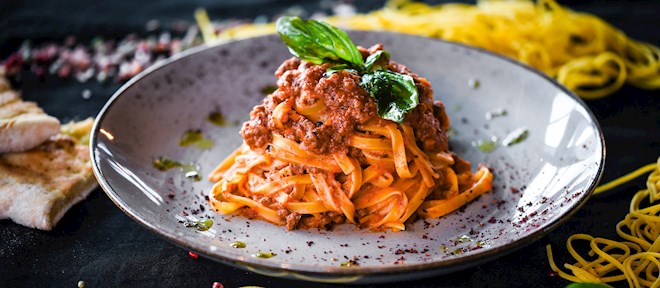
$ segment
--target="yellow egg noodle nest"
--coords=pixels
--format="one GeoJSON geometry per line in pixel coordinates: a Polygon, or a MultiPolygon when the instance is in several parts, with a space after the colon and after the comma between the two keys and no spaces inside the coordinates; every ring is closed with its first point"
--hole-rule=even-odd
{"type": "MultiPolygon", "coordinates": [[[[492,0],[478,1],[476,5],[462,4],[450,4],[430,5],[402,0],[394,0],[388,2],[383,8],[370,13],[347,16],[331,16],[324,20],[334,25],[348,29],[398,32],[438,38],[478,47],[510,57],[550,75],[585,99],[595,99],[609,95],[620,89],[624,82],[645,89],[660,89],[660,49],[653,45],[628,38],[625,34],[594,15],[572,11],[558,4],[554,0],[522,1],[512,1],[492,0]]],[[[216,32],[205,11],[199,9],[195,15],[206,43],[216,43],[274,33],[274,23],[240,25],[216,32]]]]}
{"type": "MultiPolygon", "coordinates": [[[[575,282],[604,283],[626,281],[630,287],[660,287],[660,204],[654,202],[660,199],[660,156],[656,163],[649,164],[632,173],[612,182],[626,182],[642,174],[652,171],[647,179],[646,188],[636,193],[631,200],[629,213],[616,226],[616,232],[625,241],[619,241],[596,237],[586,234],[574,234],[567,239],[566,248],[577,263],[571,264],[563,264],[568,273],[556,266],[550,245],[546,246],[551,269],[563,278],[575,282]],[[587,252],[580,252],[583,246],[589,247],[587,252]]],[[[600,187],[607,187],[609,183],[600,187]]],[[[597,189],[596,193],[601,192],[597,189]]]]}

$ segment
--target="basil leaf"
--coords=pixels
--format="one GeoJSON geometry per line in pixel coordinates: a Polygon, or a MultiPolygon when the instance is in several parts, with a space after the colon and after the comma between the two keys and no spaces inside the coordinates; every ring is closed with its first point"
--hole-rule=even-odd
{"type": "Polygon", "coordinates": [[[401,74],[387,70],[381,69],[362,75],[360,85],[369,92],[376,102],[378,107],[378,113],[381,118],[401,123],[405,118],[405,113],[413,109],[417,106],[419,101],[418,96],[418,92],[412,77],[408,75],[401,74]]]}
{"type": "Polygon", "coordinates": [[[358,74],[358,71],[352,68],[353,67],[347,64],[337,64],[339,65],[332,66],[328,68],[324,74],[325,77],[329,77],[333,74],[341,70],[346,70],[351,73],[358,74]]]}
{"type": "Polygon", "coordinates": [[[362,76],[360,84],[376,101],[378,105],[378,113],[381,118],[398,122],[402,122],[407,112],[415,108],[419,102],[417,89],[412,77],[387,70],[379,63],[387,63],[391,55],[385,51],[378,51],[370,56],[364,61],[360,52],[345,32],[325,22],[313,20],[303,20],[298,17],[280,17],[276,23],[276,30],[288,47],[290,52],[302,60],[315,64],[332,63],[338,64],[327,69],[323,76],[327,77],[341,70],[345,70],[362,76]]]}
{"type": "Polygon", "coordinates": [[[351,65],[355,67],[363,67],[364,63],[360,52],[345,32],[323,21],[309,20],[305,21],[298,17],[292,17],[288,16],[279,18],[276,23],[276,28],[277,32],[288,47],[291,53],[303,60],[316,64],[321,64],[327,62],[343,62],[351,65]]]}
{"type": "Polygon", "coordinates": [[[380,50],[375,53],[370,55],[369,55],[365,62],[364,67],[364,71],[368,73],[381,68],[385,68],[378,65],[379,66],[374,66],[378,60],[383,57],[383,62],[387,63],[389,61],[390,55],[389,53],[383,50],[380,50]]]}

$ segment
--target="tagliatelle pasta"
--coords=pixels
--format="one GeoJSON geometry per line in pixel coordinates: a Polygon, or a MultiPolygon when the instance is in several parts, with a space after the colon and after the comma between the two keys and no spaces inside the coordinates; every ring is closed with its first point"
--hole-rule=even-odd
{"type": "MultiPolygon", "coordinates": [[[[653,172],[647,177],[647,189],[637,192],[632,199],[629,213],[616,226],[617,234],[626,241],[617,241],[595,237],[585,234],[575,234],[567,239],[567,248],[569,253],[577,262],[573,264],[564,264],[566,272],[556,266],[550,246],[547,246],[547,250],[550,266],[559,276],[570,281],[577,282],[609,283],[611,282],[626,281],[630,287],[660,287],[660,204],[652,204],[660,198],[660,157],[653,167],[653,172]],[[585,255],[574,248],[579,240],[587,243],[590,249],[585,255]],[[642,204],[646,198],[650,204],[646,208],[642,204]]],[[[648,165],[637,171],[647,170],[648,165]]],[[[620,181],[612,181],[616,183],[620,181]]]]}
{"type": "Polygon", "coordinates": [[[435,101],[430,83],[401,64],[394,62],[381,44],[359,49],[344,32],[324,22],[313,20],[306,21],[296,17],[281,17],[277,23],[277,31],[295,57],[284,61],[276,71],[277,88],[252,109],[249,120],[243,123],[240,133],[244,142],[236,151],[224,159],[208,177],[215,184],[207,197],[214,210],[223,214],[239,213],[249,218],[261,219],[290,229],[309,228],[330,229],[335,224],[352,223],[360,228],[400,231],[406,229],[406,223],[419,218],[437,218],[452,212],[492,189],[493,174],[484,164],[473,174],[471,164],[449,150],[448,135],[450,120],[441,101],[435,101]]]}
{"type": "MultiPolygon", "coordinates": [[[[538,69],[553,77],[583,98],[594,99],[611,94],[627,83],[645,89],[660,89],[660,49],[653,45],[629,39],[625,34],[594,15],[572,11],[558,4],[554,0],[518,1],[484,0],[475,5],[461,4],[449,4],[431,5],[403,0],[399,1],[394,0],[387,3],[383,8],[370,13],[350,16],[332,16],[325,20],[339,27],[361,30],[383,30],[438,38],[462,43],[505,55],[538,69]]],[[[213,42],[244,38],[273,33],[274,24],[246,24],[223,30],[208,41],[213,42]]],[[[200,26],[210,26],[210,22],[200,21],[200,26]]]]}

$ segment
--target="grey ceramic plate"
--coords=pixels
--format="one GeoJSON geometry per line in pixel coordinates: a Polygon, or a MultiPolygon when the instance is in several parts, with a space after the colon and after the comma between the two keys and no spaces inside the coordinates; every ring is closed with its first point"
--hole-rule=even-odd
{"type": "Polygon", "coordinates": [[[332,231],[303,230],[292,231],[261,221],[249,220],[239,216],[221,216],[209,210],[205,196],[213,184],[205,180],[196,182],[186,178],[181,168],[160,172],[153,167],[154,160],[163,156],[180,162],[198,164],[203,177],[241,143],[238,123],[248,119],[250,109],[264,98],[264,89],[275,84],[274,72],[281,62],[291,56],[278,36],[261,37],[193,51],[149,69],[126,84],[110,99],[97,118],[92,135],[91,150],[95,173],[102,187],[119,208],[150,230],[183,247],[219,261],[267,275],[316,281],[366,283],[412,279],[452,272],[490,260],[538,239],[572,215],[585,202],[598,181],[603,167],[605,150],[600,128],[589,110],[571,93],[547,77],[504,58],[463,46],[431,39],[396,34],[356,32],[351,34],[354,41],[363,47],[382,42],[395,60],[431,81],[436,98],[445,102],[455,132],[450,142],[452,149],[474,164],[487,163],[495,174],[494,191],[484,195],[461,210],[441,218],[415,222],[402,232],[377,233],[342,224],[332,231]],[[500,146],[489,154],[472,146],[475,141],[494,138],[500,141],[512,131],[522,127],[530,131],[527,140],[509,147],[500,146]],[[199,130],[216,143],[207,150],[179,146],[179,140],[187,130],[199,130]],[[210,230],[202,232],[183,226],[182,221],[208,218],[215,222],[210,230]],[[214,125],[206,119],[213,112],[223,113],[227,124],[223,126],[214,125]],[[278,255],[268,259],[252,257],[256,252],[272,252],[278,255]],[[229,245],[240,240],[248,247],[239,250],[229,245]],[[359,266],[341,267],[346,260],[355,260],[359,266]]]}

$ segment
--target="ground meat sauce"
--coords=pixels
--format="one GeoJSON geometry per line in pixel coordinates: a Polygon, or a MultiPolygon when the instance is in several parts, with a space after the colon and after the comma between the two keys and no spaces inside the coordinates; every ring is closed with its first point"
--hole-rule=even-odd
{"type": "MultiPolygon", "coordinates": [[[[342,151],[353,154],[347,146],[348,139],[353,133],[356,126],[365,123],[378,115],[376,102],[359,84],[360,76],[346,71],[339,71],[329,76],[324,74],[332,64],[317,65],[302,61],[297,58],[291,58],[283,63],[276,72],[278,89],[264,99],[263,103],[254,107],[250,114],[250,120],[243,124],[241,134],[247,145],[254,150],[264,150],[272,140],[271,131],[299,143],[303,148],[318,154],[325,154],[342,151]],[[273,111],[277,105],[288,100],[292,108],[282,119],[283,126],[279,127],[273,122],[273,111]],[[320,118],[314,120],[297,112],[303,110],[298,108],[312,107],[320,102],[326,107],[319,114],[320,118]]],[[[413,73],[406,67],[392,61],[383,64],[387,69],[413,77],[419,93],[419,105],[413,110],[407,113],[404,121],[413,128],[418,145],[426,152],[448,151],[447,130],[449,126],[449,121],[442,103],[433,101],[433,92],[428,81],[413,73]]],[[[379,44],[368,49],[360,48],[363,58],[384,48],[379,44]]],[[[386,121],[379,118],[376,121],[386,121]]]]}
{"type": "MultiPolygon", "coordinates": [[[[347,146],[348,140],[358,125],[371,121],[376,121],[376,125],[386,125],[387,121],[377,116],[377,103],[359,84],[361,76],[345,71],[339,71],[331,75],[326,75],[326,70],[334,64],[317,65],[302,61],[297,58],[291,58],[283,63],[276,72],[277,82],[277,90],[266,97],[261,105],[255,106],[250,114],[250,120],[244,123],[241,132],[244,141],[252,150],[259,151],[269,150],[273,132],[301,144],[303,149],[319,154],[342,152],[357,160],[364,165],[368,164],[362,150],[347,146]],[[281,103],[286,110],[285,114],[280,113],[280,117],[274,117],[275,110],[281,103]],[[279,124],[273,119],[280,119],[279,124]]],[[[441,101],[433,102],[433,92],[428,81],[411,72],[406,66],[381,58],[379,65],[393,71],[413,77],[419,96],[419,105],[407,113],[404,121],[413,128],[418,147],[427,152],[448,152],[447,132],[450,122],[441,101]]],[[[333,225],[345,222],[345,218],[342,213],[331,212],[309,215],[303,215],[289,211],[268,196],[253,199],[265,205],[273,205],[288,230],[313,228],[330,229],[333,225]]],[[[292,164],[287,166],[277,167],[270,173],[264,175],[272,182],[284,175],[277,170],[287,167],[291,170],[285,175],[295,175],[316,172],[316,168],[292,164]]],[[[368,49],[359,48],[364,59],[382,49],[382,45],[378,44],[368,49]]],[[[338,173],[333,176],[329,175],[327,181],[347,184],[344,174],[338,173]]],[[[252,208],[240,209],[242,215],[250,218],[258,218],[259,213],[252,208]]],[[[454,166],[457,171],[469,170],[469,163],[459,159],[454,166]]],[[[358,209],[357,214],[366,213],[358,209]]]]}

